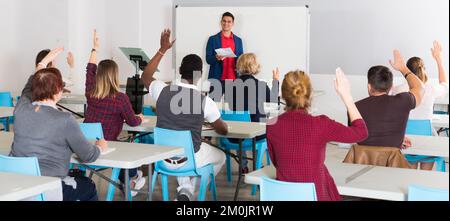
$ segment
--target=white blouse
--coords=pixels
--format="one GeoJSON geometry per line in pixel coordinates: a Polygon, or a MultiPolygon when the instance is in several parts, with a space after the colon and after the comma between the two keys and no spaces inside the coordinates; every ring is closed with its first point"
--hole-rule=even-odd
{"type": "MultiPolygon", "coordinates": [[[[434,104],[436,99],[445,96],[449,91],[449,83],[433,84],[428,81],[425,85],[425,93],[421,104],[415,109],[411,111],[410,115],[410,119],[419,120],[432,120],[434,111],[434,104]]],[[[408,92],[409,88],[408,84],[403,84],[393,88],[392,93],[395,95],[401,93],[408,92]]]]}

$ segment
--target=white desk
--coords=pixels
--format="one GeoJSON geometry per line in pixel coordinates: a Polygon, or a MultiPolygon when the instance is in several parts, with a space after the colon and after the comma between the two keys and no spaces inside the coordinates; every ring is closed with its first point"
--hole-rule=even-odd
{"type": "MultiPolygon", "coordinates": [[[[226,121],[228,128],[229,132],[226,136],[215,133],[213,130],[205,130],[202,132],[202,136],[209,137],[222,137],[240,139],[251,139],[258,136],[262,135],[266,133],[266,126],[264,123],[244,122],[238,122],[226,121]]],[[[152,132],[156,126],[157,121],[157,117],[151,116],[146,116],[144,121],[141,125],[136,127],[132,127],[126,124],[124,124],[123,130],[133,132],[152,132]]]]}
{"type": "Polygon", "coordinates": [[[8,131],[9,131],[10,127],[10,121],[9,117],[15,116],[14,115],[14,107],[0,107],[0,119],[5,118],[6,122],[6,126],[5,130],[8,131]]]}
{"type": "MultiPolygon", "coordinates": [[[[327,151],[326,165],[336,184],[340,195],[384,200],[401,201],[407,200],[408,186],[412,184],[420,185],[433,188],[445,189],[449,190],[449,178],[448,173],[444,173],[432,171],[424,171],[405,169],[379,167],[375,167],[355,179],[348,182],[348,178],[357,172],[369,166],[366,165],[348,164],[341,163],[343,160],[347,151],[335,148],[329,145],[327,151]]],[[[259,185],[261,176],[276,179],[276,171],[273,166],[269,166],[257,171],[250,173],[245,176],[245,183],[259,185]]]]}
{"type": "Polygon", "coordinates": [[[5,118],[14,116],[14,107],[0,107],[0,118],[5,118]]]}
{"type": "Polygon", "coordinates": [[[433,119],[432,121],[433,127],[440,129],[441,128],[449,128],[449,115],[433,115],[433,119]]]}
{"type": "Polygon", "coordinates": [[[449,137],[425,136],[417,136],[407,135],[411,140],[412,147],[402,151],[404,154],[417,155],[437,157],[444,157],[449,158],[449,137]]]}
{"type": "MultiPolygon", "coordinates": [[[[224,136],[224,135],[217,134],[214,130],[203,130],[201,135],[205,137],[226,138],[231,138],[238,139],[242,141],[245,139],[253,139],[253,146],[252,151],[253,159],[256,159],[256,137],[266,134],[266,126],[264,123],[244,122],[237,122],[225,121],[228,126],[228,134],[224,136]]],[[[138,132],[152,132],[156,126],[157,121],[157,117],[145,117],[145,121],[141,126],[135,127],[131,127],[125,124],[123,130],[127,131],[138,132]]],[[[238,152],[237,150],[239,159],[236,159],[239,165],[238,173],[238,180],[234,199],[236,201],[238,196],[240,187],[240,183],[242,176],[242,164],[239,162],[242,162],[242,142],[239,145],[240,150],[238,152]]],[[[253,160],[253,168],[256,168],[256,162],[257,161],[253,160]]]]}
{"type": "Polygon", "coordinates": [[[5,173],[0,172],[0,201],[17,201],[22,200],[33,197],[48,191],[56,191],[60,192],[62,197],[62,186],[61,179],[52,177],[34,176],[17,174],[5,173]]]}
{"type": "Polygon", "coordinates": [[[68,94],[64,94],[62,98],[58,103],[61,104],[72,104],[85,105],[87,104],[87,100],[85,96],[86,95],[68,94]]]}

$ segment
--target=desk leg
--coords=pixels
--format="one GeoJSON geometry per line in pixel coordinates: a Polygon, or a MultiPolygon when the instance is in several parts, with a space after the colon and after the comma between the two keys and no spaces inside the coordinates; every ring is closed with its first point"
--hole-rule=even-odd
{"type": "Polygon", "coordinates": [[[148,192],[147,201],[152,201],[152,179],[153,175],[152,164],[151,164],[149,165],[148,166],[148,181],[147,179],[148,185],[148,192]]]}
{"type": "Polygon", "coordinates": [[[256,137],[252,139],[252,149],[253,165],[253,171],[256,171],[256,158],[257,160],[256,151],[256,146],[257,140],[256,142],[256,137]]]}
{"type": "Polygon", "coordinates": [[[243,140],[241,139],[239,142],[239,151],[238,149],[239,161],[238,178],[234,199],[234,201],[237,201],[239,193],[241,180],[242,176],[242,144],[243,140]]]}
{"type": "Polygon", "coordinates": [[[124,186],[125,184],[124,191],[124,197],[125,201],[130,201],[129,190],[130,192],[130,187],[129,174],[129,170],[127,169],[124,170],[125,174],[125,182],[124,186]]]}
{"type": "Polygon", "coordinates": [[[10,131],[10,117],[7,117],[6,119],[5,117],[6,125],[5,131],[8,132],[10,131]]]}

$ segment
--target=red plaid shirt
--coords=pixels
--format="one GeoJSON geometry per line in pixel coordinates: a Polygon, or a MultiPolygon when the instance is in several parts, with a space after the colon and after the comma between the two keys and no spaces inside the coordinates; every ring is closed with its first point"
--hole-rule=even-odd
{"type": "Polygon", "coordinates": [[[123,93],[117,93],[115,97],[107,97],[103,99],[97,99],[90,96],[90,93],[94,90],[96,83],[95,77],[97,69],[97,64],[87,64],[86,89],[85,93],[87,100],[88,107],[85,116],[85,123],[101,123],[102,125],[105,139],[109,141],[116,141],[122,130],[124,122],[131,126],[137,126],[141,124],[141,119],[135,115],[135,114],[130,101],[127,95],[123,93]]]}
{"type": "Polygon", "coordinates": [[[325,166],[326,148],[327,143],[333,141],[347,143],[352,143],[361,141],[367,138],[368,134],[365,122],[361,119],[352,122],[352,126],[348,127],[334,121],[325,116],[314,117],[301,110],[297,111],[290,111],[278,117],[276,123],[272,125],[268,123],[267,130],[267,137],[268,147],[271,159],[276,168],[277,180],[288,182],[311,183],[315,183],[317,195],[319,201],[337,201],[341,199],[335,183],[325,166]]]}

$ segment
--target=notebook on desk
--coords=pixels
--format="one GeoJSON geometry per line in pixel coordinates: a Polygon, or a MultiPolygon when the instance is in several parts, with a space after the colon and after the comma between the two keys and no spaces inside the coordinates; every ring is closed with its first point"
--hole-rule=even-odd
{"type": "Polygon", "coordinates": [[[106,155],[111,153],[115,151],[117,149],[115,148],[109,148],[105,151],[103,151],[102,150],[101,155],[106,155]]]}

